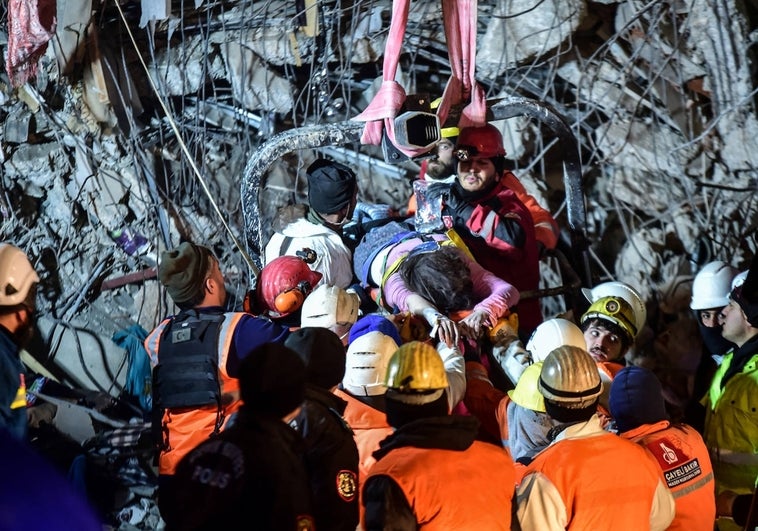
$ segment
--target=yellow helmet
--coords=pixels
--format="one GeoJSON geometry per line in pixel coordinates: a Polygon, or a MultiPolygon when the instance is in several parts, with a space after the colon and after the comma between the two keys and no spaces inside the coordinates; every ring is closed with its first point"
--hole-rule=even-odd
{"type": "Polygon", "coordinates": [[[538,384],[543,363],[542,361],[531,365],[526,368],[519,379],[515,388],[508,391],[508,396],[518,405],[527,409],[544,413],[545,409],[544,398],[539,391],[538,384]]]}
{"type": "Polygon", "coordinates": [[[592,303],[588,310],[581,318],[581,325],[589,320],[594,319],[606,320],[615,324],[621,328],[629,337],[630,341],[633,341],[637,333],[637,329],[634,311],[629,303],[620,297],[612,297],[611,296],[601,298],[592,303]]]}
{"type": "Polygon", "coordinates": [[[19,248],[7,243],[0,243],[0,306],[14,306],[25,302],[35,284],[39,283],[40,279],[25,253],[19,248]]]}
{"type": "MultiPolygon", "coordinates": [[[[440,134],[442,138],[454,138],[460,135],[460,129],[454,126],[452,127],[441,127],[440,134]]],[[[442,101],[441,97],[434,100],[430,103],[430,108],[433,110],[437,110],[442,101]]]]}
{"type": "Polygon", "coordinates": [[[538,383],[538,388],[543,397],[566,408],[573,409],[580,409],[588,407],[600,396],[603,387],[597,365],[591,356],[583,349],[572,346],[562,346],[551,351],[543,363],[538,383]]]}
{"type": "Polygon", "coordinates": [[[412,394],[444,389],[449,385],[444,365],[440,356],[436,349],[430,345],[417,341],[412,341],[401,346],[390,358],[384,383],[388,389],[392,389],[398,392],[412,394]]]}

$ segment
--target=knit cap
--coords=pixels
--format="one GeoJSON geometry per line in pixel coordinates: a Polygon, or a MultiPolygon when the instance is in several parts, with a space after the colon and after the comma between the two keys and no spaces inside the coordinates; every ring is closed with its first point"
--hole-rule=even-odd
{"type": "Polygon", "coordinates": [[[394,323],[385,317],[377,314],[369,314],[359,319],[352,327],[349,334],[349,343],[351,344],[360,337],[371,332],[379,332],[386,336],[389,336],[395,343],[398,347],[402,342],[398,328],[394,323]]]}
{"type": "Polygon", "coordinates": [[[292,331],[283,344],[297,353],[306,366],[306,382],[325,389],[329,389],[341,382],[345,371],[345,348],[337,335],[327,328],[307,327],[292,331]]]}
{"type": "Polygon", "coordinates": [[[327,328],[344,323],[352,325],[357,321],[360,300],[358,296],[336,286],[321,284],[305,298],[301,313],[301,327],[318,327],[327,328]]]}
{"type": "Polygon", "coordinates": [[[240,364],[239,373],[240,393],[246,408],[251,411],[280,418],[295,410],[304,401],[306,370],[304,363],[294,351],[279,343],[266,343],[253,350],[240,364]]]}
{"type": "Polygon", "coordinates": [[[202,289],[205,278],[208,271],[210,257],[214,255],[209,249],[190,242],[183,242],[176,248],[162,253],[159,268],[159,280],[166,288],[173,301],[178,305],[192,300],[202,289]]]}
{"type": "Polygon", "coordinates": [[[332,161],[320,158],[313,162],[306,171],[308,186],[308,199],[310,207],[317,212],[323,214],[334,214],[347,207],[351,202],[356,190],[356,177],[353,171],[345,165],[332,161]]]}
{"type": "Polygon", "coordinates": [[[611,415],[615,421],[619,434],[636,428],[644,424],[652,424],[669,418],[666,410],[660,382],[653,372],[646,368],[635,366],[629,366],[620,370],[613,379],[610,392],[609,405],[611,415]]]}

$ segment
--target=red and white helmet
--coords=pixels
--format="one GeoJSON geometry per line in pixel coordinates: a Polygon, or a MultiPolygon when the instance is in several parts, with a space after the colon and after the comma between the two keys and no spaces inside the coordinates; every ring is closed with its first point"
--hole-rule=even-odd
{"type": "Polygon", "coordinates": [[[257,291],[260,307],[268,312],[274,317],[283,317],[297,311],[302,305],[305,298],[322,279],[322,273],[310,269],[307,263],[301,258],[294,256],[280,256],[270,262],[261,270],[257,286],[257,291]]]}
{"type": "Polygon", "coordinates": [[[475,157],[491,158],[501,156],[505,156],[506,152],[503,146],[503,142],[502,135],[498,128],[489,123],[483,126],[467,127],[462,129],[458,137],[455,149],[455,156],[460,160],[466,161],[470,158],[475,157]]]}

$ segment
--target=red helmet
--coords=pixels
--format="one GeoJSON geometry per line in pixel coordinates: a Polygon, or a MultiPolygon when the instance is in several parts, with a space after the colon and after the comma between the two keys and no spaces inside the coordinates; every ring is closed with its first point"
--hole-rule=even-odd
{"type": "Polygon", "coordinates": [[[502,136],[498,128],[488,123],[484,126],[468,127],[462,129],[458,137],[455,152],[456,157],[460,160],[467,160],[473,156],[488,158],[500,156],[504,156],[506,152],[503,146],[502,136]]]}
{"type": "Polygon", "coordinates": [[[281,256],[271,261],[261,270],[257,286],[257,290],[260,307],[276,317],[283,317],[298,310],[306,296],[322,278],[322,273],[310,269],[307,263],[301,258],[294,256],[281,256]]]}

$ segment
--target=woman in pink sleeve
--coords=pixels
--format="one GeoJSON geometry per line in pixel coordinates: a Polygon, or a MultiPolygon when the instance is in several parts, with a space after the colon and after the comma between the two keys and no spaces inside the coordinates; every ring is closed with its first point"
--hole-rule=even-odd
{"type": "Polygon", "coordinates": [[[371,269],[371,280],[382,286],[382,298],[386,306],[402,312],[410,312],[424,317],[440,340],[450,345],[457,343],[460,332],[477,338],[484,328],[491,327],[519,302],[519,293],[512,285],[494,275],[477,264],[464,250],[452,245],[445,234],[412,237],[401,241],[375,257],[371,269]],[[456,324],[449,318],[448,313],[471,309],[470,314],[456,324]]]}

